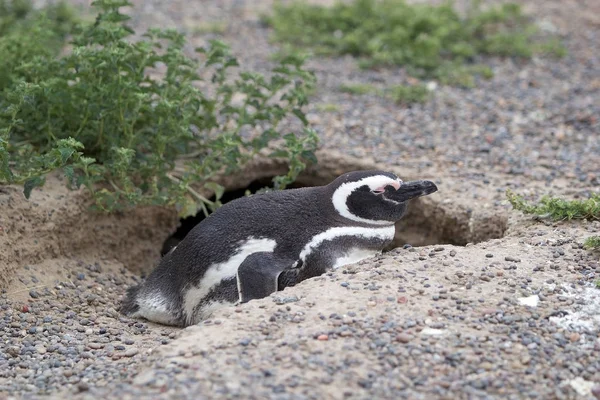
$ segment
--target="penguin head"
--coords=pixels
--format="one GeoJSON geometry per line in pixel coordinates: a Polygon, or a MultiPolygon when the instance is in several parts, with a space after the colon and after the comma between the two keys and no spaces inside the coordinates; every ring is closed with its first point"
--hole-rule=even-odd
{"type": "Polygon", "coordinates": [[[329,185],[333,191],[332,200],[335,209],[341,216],[354,221],[375,225],[390,225],[401,219],[406,210],[407,202],[412,199],[433,193],[438,189],[433,182],[424,180],[404,182],[393,173],[377,170],[370,171],[355,171],[344,174],[337,178],[329,185]]]}

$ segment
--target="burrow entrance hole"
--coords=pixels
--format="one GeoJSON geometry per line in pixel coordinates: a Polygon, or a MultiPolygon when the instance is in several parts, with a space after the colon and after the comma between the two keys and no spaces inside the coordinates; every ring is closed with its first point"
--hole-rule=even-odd
{"type": "MultiPolygon", "coordinates": [[[[409,244],[414,247],[449,244],[463,246],[470,242],[474,243],[502,237],[506,231],[507,221],[490,215],[474,218],[473,210],[465,208],[449,207],[441,203],[443,196],[434,193],[430,198],[421,198],[410,201],[407,211],[403,218],[396,223],[396,233],[394,241],[384,252],[409,244]]],[[[198,224],[206,217],[200,211],[197,215],[181,219],[178,229],[165,241],[161,251],[161,257],[175,246],[198,224]]],[[[220,200],[223,204],[241,197],[245,196],[247,192],[254,193],[260,189],[270,185],[273,177],[264,177],[253,181],[245,187],[225,192],[220,200]]],[[[322,185],[329,183],[335,176],[324,178],[300,178],[287,188],[297,188],[322,185]]]]}

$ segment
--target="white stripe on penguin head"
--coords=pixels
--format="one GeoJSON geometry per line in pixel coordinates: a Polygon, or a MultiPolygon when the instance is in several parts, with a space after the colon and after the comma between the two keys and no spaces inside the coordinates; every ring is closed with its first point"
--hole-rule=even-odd
{"type": "Polygon", "coordinates": [[[333,194],[332,199],[334,207],[339,214],[344,217],[351,220],[364,223],[376,225],[387,225],[394,224],[395,221],[377,220],[373,220],[362,218],[350,212],[347,204],[347,200],[354,190],[366,185],[372,190],[389,185],[397,187],[403,182],[399,179],[394,179],[384,175],[373,176],[367,177],[357,181],[344,183],[337,188],[333,194]]]}

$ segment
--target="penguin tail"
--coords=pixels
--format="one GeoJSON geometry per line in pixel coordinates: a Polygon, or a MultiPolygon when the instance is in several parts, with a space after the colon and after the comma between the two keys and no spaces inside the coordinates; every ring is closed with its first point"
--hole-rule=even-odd
{"type": "Polygon", "coordinates": [[[125,299],[123,301],[119,310],[123,315],[131,316],[139,311],[139,305],[137,301],[138,294],[141,288],[141,284],[127,288],[125,299]]]}

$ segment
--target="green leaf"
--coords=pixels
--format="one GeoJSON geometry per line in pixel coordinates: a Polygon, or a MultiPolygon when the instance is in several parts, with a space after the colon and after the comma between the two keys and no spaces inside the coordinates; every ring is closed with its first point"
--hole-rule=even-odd
{"type": "Polygon", "coordinates": [[[287,150],[281,149],[279,149],[274,151],[269,154],[269,157],[274,158],[284,158],[289,157],[289,153],[287,150]]]}
{"type": "Polygon", "coordinates": [[[295,115],[301,120],[304,125],[308,125],[309,123],[304,113],[299,109],[293,109],[292,111],[294,115],[295,115]]]}
{"type": "Polygon", "coordinates": [[[41,176],[38,176],[28,179],[24,182],[24,192],[23,192],[26,199],[29,199],[32,191],[35,187],[40,187],[44,185],[45,181],[45,177],[41,176]]]}
{"type": "Polygon", "coordinates": [[[205,187],[210,190],[214,192],[215,197],[216,201],[219,201],[222,197],[225,191],[224,187],[214,182],[209,182],[204,184],[205,187]]]}
{"type": "Polygon", "coordinates": [[[63,147],[58,149],[60,153],[61,159],[61,163],[64,164],[66,163],[73,154],[76,151],[72,148],[65,148],[63,147]]]}
{"type": "Polygon", "coordinates": [[[185,218],[196,215],[198,211],[198,206],[196,202],[190,198],[189,197],[185,197],[182,202],[183,203],[179,205],[179,209],[178,216],[181,218],[185,218]]]}

